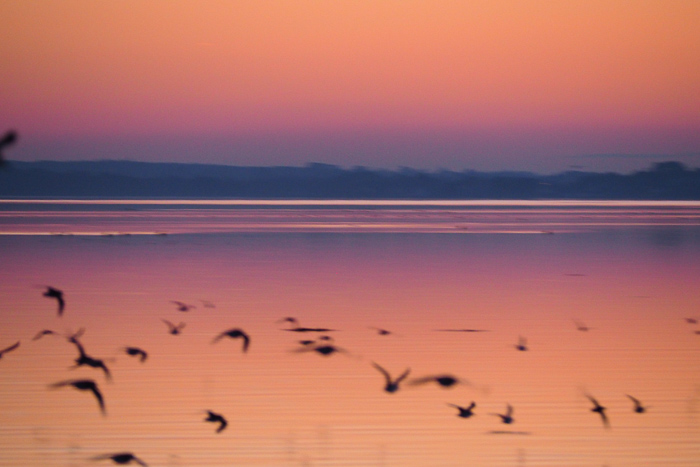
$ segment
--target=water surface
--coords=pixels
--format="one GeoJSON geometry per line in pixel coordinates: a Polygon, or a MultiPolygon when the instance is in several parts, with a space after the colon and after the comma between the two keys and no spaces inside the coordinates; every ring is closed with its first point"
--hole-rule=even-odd
{"type": "Polygon", "coordinates": [[[215,466],[408,466],[441,465],[695,466],[700,462],[700,327],[685,318],[700,318],[700,203],[486,202],[151,201],[12,200],[0,202],[0,317],[0,349],[20,340],[21,346],[0,359],[0,465],[54,466],[110,464],[89,460],[99,454],[131,450],[150,465],[215,466]],[[111,383],[94,368],[69,369],[78,352],[65,338],[49,335],[33,342],[32,337],[43,328],[63,334],[85,327],[81,340],[90,355],[104,359],[114,375],[111,383]],[[333,328],[333,344],[346,351],[327,356],[302,351],[298,341],[319,336],[285,331],[287,316],[297,317],[303,326],[333,328]],[[71,388],[48,389],[48,384],[72,378],[94,378],[104,394],[108,415],[102,416],[93,397],[71,388]],[[410,366],[411,375],[395,394],[383,392],[384,379],[370,364],[376,361],[396,376],[410,366]],[[444,373],[460,377],[462,384],[446,389],[433,384],[410,386],[411,379],[444,373]],[[250,351],[243,354],[240,340],[211,341],[221,330],[243,328],[251,337],[250,351]],[[64,290],[67,304],[63,318],[56,316],[56,303],[42,296],[44,284],[64,290]],[[220,434],[203,420],[207,409],[227,415],[230,426],[220,434]],[[606,430],[585,394],[606,405],[611,427],[606,430]],[[150,355],[144,364],[122,352],[125,345],[142,346],[150,355]],[[466,405],[475,400],[475,416],[463,420],[448,403],[466,405]],[[505,425],[492,413],[503,412],[508,403],[514,407],[515,424],[505,425]],[[179,336],[169,335],[163,319],[187,324],[179,336]],[[636,414],[628,393],[650,406],[646,413],[636,414]],[[177,311],[173,299],[197,306],[187,313],[177,311]],[[516,351],[519,336],[526,337],[529,351],[516,351]],[[445,332],[475,328],[486,332],[445,332]]]}

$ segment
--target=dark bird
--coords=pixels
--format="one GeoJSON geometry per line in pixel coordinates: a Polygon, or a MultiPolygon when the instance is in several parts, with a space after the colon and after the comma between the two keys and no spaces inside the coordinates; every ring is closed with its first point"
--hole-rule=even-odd
{"type": "Polygon", "coordinates": [[[57,300],[58,304],[58,316],[61,317],[63,313],[65,306],[65,302],[63,297],[63,293],[61,290],[48,286],[43,295],[44,297],[53,298],[57,300]]]}
{"type": "Polygon", "coordinates": [[[2,358],[5,353],[12,351],[16,349],[20,346],[20,341],[17,341],[16,343],[4,349],[0,350],[0,358],[2,358]]]}
{"type": "Polygon", "coordinates": [[[69,342],[73,343],[77,348],[79,352],[79,356],[75,359],[75,363],[74,367],[84,366],[83,365],[102,369],[107,379],[111,381],[111,375],[109,370],[101,359],[96,359],[88,355],[87,354],[75,334],[69,338],[69,342]]]}
{"type": "Polygon", "coordinates": [[[515,348],[520,351],[526,351],[528,350],[526,338],[519,336],[519,340],[517,345],[515,345],[515,348]]]}
{"type": "Polygon", "coordinates": [[[55,335],[59,334],[54,331],[46,329],[40,331],[31,339],[34,340],[38,340],[44,336],[49,335],[55,335]]]}
{"type": "Polygon", "coordinates": [[[97,384],[92,380],[86,379],[84,380],[69,380],[56,383],[49,385],[50,388],[57,388],[67,386],[72,386],[79,390],[86,391],[90,391],[93,393],[97,400],[102,413],[105,415],[106,411],[104,402],[103,397],[99,390],[97,384]]]}
{"type": "Polygon", "coordinates": [[[12,130],[8,130],[5,134],[0,141],[0,166],[2,166],[5,162],[3,151],[5,147],[8,147],[16,143],[18,137],[16,131],[12,130]]]}
{"type": "Polygon", "coordinates": [[[149,466],[142,460],[137,457],[134,454],[127,452],[123,453],[107,454],[96,456],[91,459],[96,461],[103,460],[111,460],[116,464],[125,465],[132,462],[145,467],[149,466]]]}
{"type": "Polygon", "coordinates": [[[489,330],[481,329],[476,329],[466,328],[464,329],[438,329],[434,331],[439,332],[455,332],[472,333],[485,332],[489,332],[489,330]]]}
{"type": "Polygon", "coordinates": [[[454,404],[448,403],[448,406],[450,406],[458,409],[459,412],[458,412],[457,416],[464,418],[468,418],[474,415],[473,410],[476,406],[475,402],[471,402],[470,406],[464,407],[454,404]]]}
{"type": "Polygon", "coordinates": [[[592,328],[590,328],[580,321],[574,320],[575,325],[577,330],[579,331],[586,332],[590,330],[592,328]]]}
{"type": "Polygon", "coordinates": [[[625,395],[633,401],[634,405],[634,412],[638,413],[642,413],[646,412],[647,408],[647,407],[643,406],[639,400],[634,397],[630,395],[625,395]]]}
{"type": "Polygon", "coordinates": [[[591,411],[599,414],[605,427],[609,429],[609,422],[607,417],[605,413],[606,408],[600,405],[596,399],[589,395],[585,395],[594,405],[591,411]]]}
{"type": "Polygon", "coordinates": [[[289,322],[293,327],[284,330],[292,332],[331,332],[337,330],[325,328],[314,328],[300,327],[297,319],[293,317],[287,317],[278,321],[278,323],[285,322],[289,322]]]}
{"type": "Polygon", "coordinates": [[[225,418],[221,415],[208,410],[207,411],[208,416],[203,420],[207,422],[218,423],[220,424],[215,433],[219,433],[226,428],[228,423],[225,418]]]}
{"type": "MultiPolygon", "coordinates": [[[[303,347],[295,350],[295,352],[299,353],[310,352],[315,352],[321,355],[325,356],[329,356],[337,352],[342,353],[347,353],[347,351],[342,348],[329,343],[325,343],[317,344],[314,340],[303,347]]],[[[320,339],[326,340],[331,339],[327,336],[324,336],[320,339]]]]}
{"type": "Polygon", "coordinates": [[[127,354],[131,356],[139,357],[141,362],[145,362],[148,356],[147,352],[139,348],[135,347],[125,347],[124,349],[127,354]]]}
{"type": "Polygon", "coordinates": [[[372,365],[384,376],[386,383],[384,389],[387,392],[392,393],[396,392],[399,388],[400,382],[404,380],[408,376],[410,372],[410,368],[407,368],[397,379],[393,380],[388,372],[383,368],[379,365],[372,361],[372,365]]]}
{"type": "Polygon", "coordinates": [[[512,417],[513,411],[513,407],[509,404],[507,404],[506,414],[503,414],[495,413],[491,415],[494,415],[499,416],[504,424],[511,424],[514,422],[514,418],[512,417]]]}
{"type": "Polygon", "coordinates": [[[686,323],[691,324],[697,324],[698,322],[699,321],[695,318],[685,318],[686,323]]]}
{"type": "Polygon", "coordinates": [[[236,328],[222,332],[213,339],[211,343],[213,344],[217,342],[221,339],[225,337],[236,338],[243,338],[243,344],[242,348],[243,352],[247,352],[250,342],[250,338],[243,330],[236,328]]]}
{"type": "Polygon", "coordinates": [[[196,306],[184,303],[185,302],[175,301],[171,301],[171,303],[175,304],[177,307],[177,311],[184,312],[188,312],[192,309],[196,308],[196,306]]]}
{"type": "Polygon", "coordinates": [[[378,334],[383,336],[392,334],[392,332],[388,330],[381,328],[373,327],[369,327],[369,329],[371,329],[376,330],[378,334]]]}
{"type": "Polygon", "coordinates": [[[163,322],[167,325],[169,329],[169,333],[173,335],[178,335],[186,325],[186,323],[182,322],[180,322],[177,326],[168,320],[162,319],[163,322]]]}
{"type": "Polygon", "coordinates": [[[408,384],[415,385],[420,385],[434,382],[443,387],[447,388],[462,382],[460,379],[451,375],[439,375],[435,376],[428,376],[411,380],[408,384]]]}

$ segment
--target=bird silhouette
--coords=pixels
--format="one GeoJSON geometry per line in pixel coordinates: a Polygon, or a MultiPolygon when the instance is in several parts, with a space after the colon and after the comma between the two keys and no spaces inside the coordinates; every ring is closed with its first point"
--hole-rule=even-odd
{"type": "Polygon", "coordinates": [[[507,424],[511,424],[514,422],[514,418],[512,417],[513,411],[513,407],[509,404],[507,404],[506,413],[504,414],[494,413],[491,415],[499,416],[501,419],[502,423],[507,424]]]}
{"type": "Polygon", "coordinates": [[[698,322],[699,321],[695,318],[691,318],[693,317],[689,318],[685,318],[686,323],[691,324],[697,324],[698,322]]]}
{"type": "Polygon", "coordinates": [[[38,340],[47,335],[55,335],[59,334],[54,331],[47,329],[45,329],[40,331],[31,339],[34,340],[38,340]]]}
{"type": "MultiPolygon", "coordinates": [[[[311,341],[306,345],[293,351],[298,352],[296,353],[314,352],[324,356],[329,356],[337,352],[340,353],[348,353],[347,350],[337,346],[330,343],[316,343],[316,341],[311,341]]],[[[323,336],[319,339],[327,342],[332,340],[329,336],[323,336]]]]}
{"type": "Polygon", "coordinates": [[[97,456],[90,458],[95,461],[104,460],[112,460],[116,464],[125,465],[133,462],[144,467],[148,467],[148,465],[142,460],[137,457],[132,453],[128,452],[122,452],[124,453],[106,454],[97,456]]]}
{"type": "Polygon", "coordinates": [[[278,323],[289,322],[292,326],[291,328],[285,329],[285,331],[296,332],[331,332],[337,330],[326,328],[313,328],[303,327],[299,326],[299,323],[297,319],[293,317],[286,317],[278,321],[278,323]]]}
{"type": "Polygon", "coordinates": [[[208,417],[203,420],[207,422],[218,423],[220,424],[215,433],[219,433],[226,428],[228,423],[224,417],[220,414],[207,410],[208,417]]]}
{"type": "Polygon", "coordinates": [[[74,368],[85,365],[90,367],[102,369],[107,379],[111,381],[111,373],[107,367],[101,359],[96,359],[90,356],[85,352],[84,348],[75,335],[69,338],[69,342],[73,343],[77,348],[79,352],[79,356],[75,359],[75,363],[74,368]]]}
{"type": "Polygon", "coordinates": [[[20,341],[17,341],[16,343],[4,349],[0,350],[0,358],[2,358],[3,357],[5,353],[10,352],[16,349],[20,346],[20,341]]]}
{"type": "Polygon", "coordinates": [[[105,405],[102,394],[99,390],[97,385],[94,380],[86,379],[80,380],[68,380],[55,383],[48,386],[51,388],[56,388],[68,386],[72,386],[78,390],[87,391],[91,391],[97,400],[100,408],[103,415],[106,415],[106,410],[105,405]]]}
{"type": "Polygon", "coordinates": [[[580,321],[574,320],[575,325],[577,330],[579,331],[586,332],[590,330],[592,328],[590,328],[580,321]]]}
{"type": "Polygon", "coordinates": [[[169,329],[169,333],[173,335],[177,335],[181,333],[182,329],[186,326],[186,323],[182,322],[180,322],[177,326],[168,320],[162,319],[163,322],[167,325],[169,329]]]}
{"type": "Polygon", "coordinates": [[[137,356],[139,357],[141,362],[145,362],[148,356],[147,352],[137,347],[125,347],[124,350],[128,355],[133,356],[137,356]]]}
{"type": "Polygon", "coordinates": [[[518,344],[514,346],[516,349],[520,351],[527,351],[528,349],[527,344],[527,340],[523,336],[519,336],[518,344]]]}
{"type": "Polygon", "coordinates": [[[223,332],[218,335],[213,339],[211,343],[213,344],[217,342],[221,339],[225,337],[234,338],[243,338],[243,344],[242,348],[243,352],[247,352],[250,343],[250,339],[248,335],[242,330],[238,328],[234,328],[223,332]]]}
{"type": "Polygon", "coordinates": [[[196,306],[184,303],[185,302],[176,301],[172,301],[170,302],[176,305],[177,312],[178,311],[183,312],[188,312],[192,309],[196,308],[196,306]]]}
{"type": "Polygon", "coordinates": [[[630,395],[625,395],[634,402],[634,412],[638,413],[642,413],[646,412],[647,408],[647,407],[643,406],[639,400],[634,397],[630,395]]]}
{"type": "Polygon", "coordinates": [[[63,291],[47,285],[46,290],[43,294],[44,297],[56,299],[58,304],[58,315],[60,318],[63,314],[65,306],[64,296],[63,291]]]}
{"type": "Polygon", "coordinates": [[[472,333],[485,332],[489,332],[489,330],[481,329],[464,328],[462,329],[438,329],[434,331],[439,332],[453,332],[472,333]]]}
{"type": "Polygon", "coordinates": [[[458,416],[464,418],[468,418],[474,415],[473,410],[476,406],[475,402],[472,401],[470,405],[466,407],[464,407],[454,404],[448,403],[447,405],[455,408],[459,411],[457,415],[458,416]]]}
{"type": "Polygon", "coordinates": [[[5,134],[0,141],[0,166],[4,165],[5,161],[3,151],[5,147],[8,147],[16,143],[17,139],[18,139],[17,132],[13,130],[8,130],[5,134]]]}
{"type": "Polygon", "coordinates": [[[585,395],[594,405],[591,411],[599,414],[602,420],[603,424],[606,428],[609,428],[609,421],[605,412],[606,408],[599,404],[597,400],[593,397],[589,395],[585,395]]]}
{"type": "Polygon", "coordinates": [[[423,377],[414,379],[408,382],[408,384],[413,385],[420,385],[434,382],[443,387],[448,388],[453,386],[462,382],[459,378],[448,374],[443,374],[445,375],[427,376],[423,377]]]}
{"type": "Polygon", "coordinates": [[[377,334],[384,336],[387,335],[391,335],[392,333],[391,331],[381,328],[370,326],[369,329],[372,329],[377,331],[377,334]]]}
{"type": "Polygon", "coordinates": [[[400,376],[393,380],[390,375],[386,370],[376,363],[372,361],[372,364],[379,372],[383,374],[386,382],[384,389],[386,392],[393,393],[398,391],[400,382],[404,380],[408,376],[410,372],[410,368],[407,368],[400,376]]]}

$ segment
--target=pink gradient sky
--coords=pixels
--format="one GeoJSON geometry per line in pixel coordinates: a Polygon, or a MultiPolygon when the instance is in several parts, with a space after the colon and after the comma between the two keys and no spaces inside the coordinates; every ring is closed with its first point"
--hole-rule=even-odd
{"type": "Polygon", "coordinates": [[[0,3],[3,24],[0,123],[20,131],[21,142],[5,156],[17,160],[131,159],[149,161],[202,162],[242,165],[298,165],[313,161],[349,166],[438,168],[492,170],[512,169],[551,172],[576,167],[592,170],[631,170],[645,168],[652,162],[673,159],[700,166],[700,3],[694,0],[600,1],[425,1],[305,0],[283,1],[160,1],[26,0],[0,3]]]}

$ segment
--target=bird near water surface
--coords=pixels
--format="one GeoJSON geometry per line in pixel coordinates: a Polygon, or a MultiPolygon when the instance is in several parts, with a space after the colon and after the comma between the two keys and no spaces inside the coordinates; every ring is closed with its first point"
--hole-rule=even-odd
{"type": "Polygon", "coordinates": [[[408,376],[410,372],[410,368],[407,368],[400,376],[393,380],[387,370],[386,370],[375,362],[372,362],[372,366],[382,373],[385,379],[386,383],[384,389],[386,392],[393,393],[398,391],[400,382],[404,380],[408,376]]]}
{"type": "Polygon", "coordinates": [[[501,418],[502,423],[507,424],[511,424],[515,421],[512,415],[513,413],[513,407],[509,404],[507,404],[506,413],[504,414],[495,413],[491,414],[501,418]]]}
{"type": "Polygon", "coordinates": [[[476,406],[476,403],[472,401],[470,405],[466,407],[463,407],[455,404],[449,403],[447,405],[455,408],[459,410],[457,416],[464,418],[468,418],[474,415],[473,410],[476,406]]]}
{"type": "Polygon", "coordinates": [[[58,388],[67,386],[71,386],[79,390],[84,391],[91,391],[97,400],[98,404],[103,415],[106,415],[106,410],[104,400],[102,395],[95,381],[88,379],[82,379],[80,380],[68,380],[55,383],[49,385],[49,388],[58,388]]]}
{"type": "Polygon", "coordinates": [[[16,343],[8,347],[1,350],[0,351],[0,358],[2,358],[3,357],[5,353],[13,351],[19,347],[20,345],[20,341],[17,341],[16,343]]]}
{"type": "Polygon", "coordinates": [[[169,332],[169,333],[173,335],[177,335],[181,333],[182,329],[186,326],[186,323],[182,322],[181,322],[177,325],[167,320],[163,319],[162,318],[162,322],[163,322],[168,326],[169,332]]]}
{"type": "Polygon", "coordinates": [[[138,357],[140,358],[140,362],[145,362],[148,356],[147,352],[137,347],[125,347],[124,350],[128,355],[138,357]]]}
{"type": "Polygon", "coordinates": [[[43,295],[44,297],[56,299],[58,304],[58,315],[60,318],[63,314],[65,308],[65,304],[63,291],[50,286],[47,286],[45,291],[43,295]]]}
{"type": "Polygon", "coordinates": [[[226,419],[220,414],[207,410],[207,418],[204,419],[204,421],[214,423],[218,423],[220,424],[215,433],[220,433],[226,428],[228,424],[226,419]]]}
{"type": "Polygon", "coordinates": [[[247,333],[242,330],[238,328],[234,328],[223,332],[216,336],[211,342],[213,344],[217,342],[224,337],[228,337],[234,339],[239,338],[243,339],[243,343],[242,350],[244,353],[248,350],[250,343],[250,338],[247,333]]]}
{"type": "Polygon", "coordinates": [[[593,397],[589,395],[585,395],[594,405],[591,411],[599,414],[603,423],[604,427],[609,428],[610,426],[609,421],[605,412],[606,408],[599,404],[597,400],[593,397]]]}
{"type": "Polygon", "coordinates": [[[91,459],[96,461],[103,460],[112,460],[116,464],[125,465],[133,462],[144,467],[148,467],[148,465],[142,460],[137,457],[133,454],[129,452],[123,452],[125,453],[106,454],[93,457],[91,459]]]}

